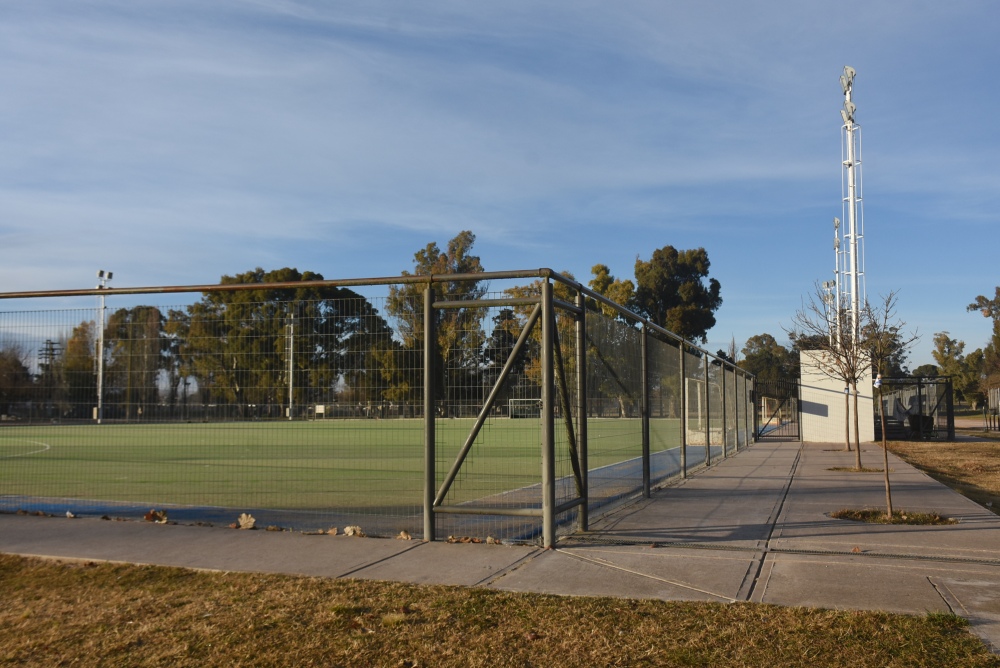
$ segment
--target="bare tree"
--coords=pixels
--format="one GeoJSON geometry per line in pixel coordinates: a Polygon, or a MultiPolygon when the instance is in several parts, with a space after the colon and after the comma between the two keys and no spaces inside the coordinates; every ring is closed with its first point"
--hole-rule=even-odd
{"type": "Polygon", "coordinates": [[[896,317],[897,293],[894,291],[883,297],[877,305],[873,306],[866,302],[863,319],[866,325],[863,330],[864,344],[869,352],[873,370],[876,375],[875,386],[878,391],[878,400],[881,425],[885,489],[886,493],[887,519],[891,520],[893,512],[887,449],[887,430],[884,397],[884,388],[881,381],[881,374],[889,368],[889,361],[908,349],[919,337],[916,333],[903,334],[904,323],[896,317]]]}
{"type": "Polygon", "coordinates": [[[817,284],[815,290],[793,318],[793,329],[788,332],[793,339],[807,339],[814,342],[820,354],[815,356],[817,368],[829,378],[843,382],[850,392],[845,392],[845,450],[851,451],[851,437],[850,400],[853,396],[853,425],[855,449],[855,469],[861,470],[860,445],[860,430],[858,408],[858,380],[870,366],[870,350],[863,342],[861,333],[866,330],[867,324],[865,317],[867,309],[861,312],[855,328],[846,310],[832,308],[826,297],[825,291],[817,284]]]}

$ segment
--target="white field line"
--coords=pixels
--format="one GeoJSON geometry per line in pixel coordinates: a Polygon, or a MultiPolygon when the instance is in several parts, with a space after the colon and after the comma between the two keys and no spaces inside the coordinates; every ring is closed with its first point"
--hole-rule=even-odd
{"type": "Polygon", "coordinates": [[[35,445],[43,446],[40,449],[18,454],[0,456],[0,458],[10,458],[28,456],[48,451],[53,447],[49,444],[42,442],[25,439],[0,439],[0,444],[4,441],[18,441],[35,445]]]}

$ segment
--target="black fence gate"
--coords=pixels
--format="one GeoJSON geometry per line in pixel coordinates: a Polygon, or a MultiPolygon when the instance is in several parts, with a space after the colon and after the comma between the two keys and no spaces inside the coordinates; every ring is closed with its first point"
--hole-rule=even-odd
{"type": "Polygon", "coordinates": [[[800,422],[800,383],[789,381],[770,381],[758,379],[755,383],[754,399],[755,403],[755,432],[758,440],[787,440],[794,441],[801,439],[800,422]]]}
{"type": "MultiPolygon", "coordinates": [[[[951,377],[937,377],[891,378],[882,379],[882,408],[886,417],[886,438],[892,440],[955,440],[953,385],[951,377]]],[[[878,405],[876,400],[875,423],[875,439],[881,440],[882,425],[878,405]]]]}

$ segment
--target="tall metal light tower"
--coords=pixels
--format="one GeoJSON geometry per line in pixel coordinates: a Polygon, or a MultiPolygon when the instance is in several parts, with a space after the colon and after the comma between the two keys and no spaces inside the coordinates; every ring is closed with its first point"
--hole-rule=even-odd
{"type": "Polygon", "coordinates": [[[842,182],[843,220],[841,251],[838,257],[838,304],[848,310],[852,341],[856,341],[859,333],[860,311],[866,298],[864,280],[864,249],[863,202],[861,182],[861,128],[855,121],[856,106],[852,100],[853,85],[856,72],[852,67],[846,66],[840,80],[845,99],[841,115],[844,123],[842,127],[842,163],[843,167],[842,182]]]}

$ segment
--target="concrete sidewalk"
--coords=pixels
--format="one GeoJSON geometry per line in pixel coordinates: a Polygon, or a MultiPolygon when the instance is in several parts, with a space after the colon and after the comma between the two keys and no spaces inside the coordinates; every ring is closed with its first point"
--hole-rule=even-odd
{"type": "MultiPolygon", "coordinates": [[[[894,507],[911,511],[934,511],[958,519],[960,524],[936,527],[885,526],[830,519],[829,512],[848,507],[884,507],[883,475],[831,471],[853,465],[853,453],[843,452],[838,445],[763,442],[596,524],[589,533],[565,539],[553,551],[527,546],[430,543],[146,523],[0,515],[0,552],[49,557],[116,561],[231,571],[267,572],[469,586],[568,595],[601,595],[672,600],[751,601],[793,606],[879,610],[915,614],[952,611],[971,620],[975,633],[1000,648],[1000,518],[889,455],[894,507]]],[[[866,466],[881,466],[881,452],[877,445],[866,445],[862,455],[866,466]]]]}

